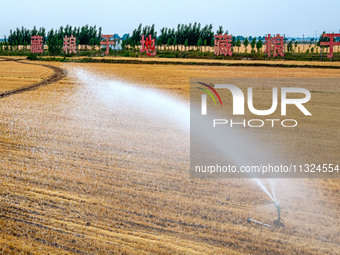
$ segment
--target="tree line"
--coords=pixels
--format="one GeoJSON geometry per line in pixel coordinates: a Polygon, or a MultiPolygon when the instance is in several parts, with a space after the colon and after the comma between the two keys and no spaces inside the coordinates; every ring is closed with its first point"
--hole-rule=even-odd
{"type": "MultiPolygon", "coordinates": [[[[47,32],[44,27],[40,27],[38,30],[35,25],[32,30],[22,27],[14,30],[10,30],[10,33],[7,39],[9,45],[29,45],[31,40],[31,36],[38,35],[43,37],[43,43],[46,44],[54,38],[61,39],[65,36],[69,36],[73,35],[73,36],[77,37],[77,43],[81,44],[92,45],[99,45],[101,40],[102,28],[97,29],[96,26],[91,26],[87,25],[80,27],[73,27],[67,24],[64,28],[62,25],[59,29],[52,29],[47,32]]],[[[6,36],[5,39],[6,42],[6,36]]]]}
{"type": "MultiPolygon", "coordinates": [[[[145,26],[143,27],[141,23],[136,29],[134,29],[131,36],[128,34],[126,39],[123,41],[123,45],[129,45],[133,47],[140,44],[140,39],[143,34],[147,36],[151,33],[152,38],[157,40],[156,43],[158,45],[181,45],[192,46],[197,45],[198,41],[202,42],[202,45],[209,46],[214,44],[214,35],[213,28],[212,24],[202,27],[200,23],[195,22],[193,25],[192,23],[186,24],[178,24],[177,29],[173,28],[164,27],[160,29],[160,34],[158,37],[154,24],[150,26],[145,26]]],[[[223,29],[221,25],[218,31],[221,31],[223,34],[223,29]]],[[[224,32],[228,33],[227,31],[224,32]]]]}
{"type": "MultiPolygon", "coordinates": [[[[122,42],[122,48],[124,49],[126,45],[133,47],[140,45],[141,35],[147,36],[151,34],[152,38],[156,40],[157,45],[175,46],[182,45],[186,47],[191,46],[196,46],[199,48],[202,46],[214,46],[215,40],[214,35],[223,34],[229,34],[221,25],[214,33],[212,24],[208,24],[203,26],[199,23],[178,24],[176,28],[161,27],[159,37],[154,24],[147,26],[139,24],[137,28],[132,31],[132,34],[126,34],[121,38],[122,42]]],[[[1,45],[1,49],[7,45],[15,46],[20,45],[26,46],[30,44],[32,35],[40,35],[43,39],[43,43],[48,45],[50,54],[59,54],[62,48],[64,35],[69,36],[74,35],[77,39],[77,45],[100,45],[102,32],[102,28],[100,27],[86,25],[81,27],[73,27],[67,24],[64,28],[62,25],[59,29],[50,29],[47,33],[43,26],[38,29],[34,26],[32,30],[22,27],[11,30],[8,37],[1,45]]],[[[243,44],[246,49],[250,44],[251,53],[255,53],[255,49],[260,52],[264,43],[264,36],[254,37],[232,36],[231,44],[235,48],[239,49],[243,44]]],[[[287,52],[292,51],[293,43],[291,40],[287,45],[287,52]]],[[[330,40],[321,36],[316,44],[319,46],[320,42],[330,40]]],[[[116,34],[114,38],[120,38],[116,34]]],[[[294,43],[296,48],[297,42],[294,43]]]]}
{"type": "MultiPolygon", "coordinates": [[[[195,22],[193,25],[192,23],[186,24],[178,24],[176,29],[172,28],[164,27],[160,29],[160,34],[158,37],[154,24],[150,26],[145,26],[143,27],[141,23],[137,28],[133,30],[132,34],[127,34],[122,42],[122,46],[130,45],[133,48],[140,44],[141,36],[143,35],[147,36],[151,33],[152,38],[156,40],[156,45],[162,45],[173,46],[184,45],[185,47],[192,46],[196,46],[199,48],[202,46],[214,46],[215,42],[214,36],[220,34],[228,34],[228,31],[223,29],[223,25],[218,27],[217,31],[213,31],[213,25],[211,24],[203,26],[199,23],[195,22]]],[[[231,45],[239,49],[243,43],[246,48],[250,44],[252,50],[250,51],[255,52],[255,47],[259,53],[262,48],[264,37],[254,37],[232,36],[231,45]]]]}
{"type": "Polygon", "coordinates": [[[41,26],[38,30],[35,25],[31,30],[24,27],[18,28],[14,30],[10,30],[9,38],[5,38],[4,44],[7,45],[16,46],[21,45],[25,46],[30,44],[31,40],[31,36],[37,35],[42,36],[43,43],[48,45],[50,53],[54,55],[60,53],[63,45],[63,40],[64,36],[69,36],[74,35],[77,39],[75,43],[85,45],[100,45],[102,30],[102,28],[97,29],[96,26],[91,26],[87,25],[80,27],[73,27],[67,24],[64,28],[62,25],[59,29],[50,29],[47,33],[45,28],[41,26]]]}

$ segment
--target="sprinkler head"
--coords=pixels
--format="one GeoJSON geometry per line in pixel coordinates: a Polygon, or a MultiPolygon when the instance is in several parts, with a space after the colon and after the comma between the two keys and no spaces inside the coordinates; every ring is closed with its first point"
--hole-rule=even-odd
{"type": "Polygon", "coordinates": [[[279,205],[275,200],[275,206],[278,211],[280,211],[281,210],[279,205]]]}
{"type": "Polygon", "coordinates": [[[275,221],[274,219],[273,225],[277,227],[285,226],[284,225],[284,224],[281,218],[281,209],[278,203],[275,200],[275,205],[277,210],[278,216],[278,217],[275,221]]]}

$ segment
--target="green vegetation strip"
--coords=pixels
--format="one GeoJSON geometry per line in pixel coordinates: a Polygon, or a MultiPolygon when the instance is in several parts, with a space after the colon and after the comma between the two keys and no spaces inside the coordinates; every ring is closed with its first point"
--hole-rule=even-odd
{"type": "Polygon", "coordinates": [[[152,65],[156,64],[165,65],[188,65],[211,66],[244,66],[267,67],[276,67],[299,68],[308,68],[331,69],[340,69],[340,66],[318,65],[308,65],[288,64],[280,63],[276,64],[270,63],[246,63],[242,62],[242,63],[211,62],[206,62],[184,61],[176,61],[148,60],[126,59],[102,59],[84,58],[80,59],[60,58],[55,57],[47,58],[39,58],[39,57],[33,60],[46,61],[66,62],[87,63],[101,63],[124,64],[147,64],[152,65]]]}

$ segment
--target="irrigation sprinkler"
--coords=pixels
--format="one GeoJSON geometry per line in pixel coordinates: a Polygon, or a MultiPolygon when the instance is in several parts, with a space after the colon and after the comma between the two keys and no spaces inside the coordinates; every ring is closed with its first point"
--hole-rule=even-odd
{"type": "MultiPolygon", "coordinates": [[[[283,221],[281,217],[281,209],[277,202],[275,200],[275,206],[277,210],[278,216],[278,218],[274,220],[273,225],[275,227],[283,227],[285,226],[283,221]]],[[[247,221],[249,223],[253,222],[254,223],[270,228],[272,228],[272,225],[267,224],[250,218],[248,218],[247,221]]]]}
{"type": "Polygon", "coordinates": [[[277,210],[278,216],[278,217],[275,221],[274,219],[273,225],[277,227],[285,226],[282,219],[281,218],[281,209],[277,202],[275,202],[275,206],[277,210]]]}

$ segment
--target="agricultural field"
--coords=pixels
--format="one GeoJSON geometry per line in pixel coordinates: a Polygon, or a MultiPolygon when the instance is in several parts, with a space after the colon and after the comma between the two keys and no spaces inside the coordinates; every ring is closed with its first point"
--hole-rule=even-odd
{"type": "MultiPolygon", "coordinates": [[[[132,61],[149,62],[151,61],[156,64],[159,62],[175,63],[176,64],[182,63],[184,64],[193,63],[201,65],[206,63],[208,65],[214,65],[212,64],[221,65],[234,65],[232,64],[246,65],[246,64],[254,66],[259,65],[273,66],[274,65],[289,66],[293,65],[299,67],[308,66],[328,66],[335,67],[340,66],[340,62],[333,62],[299,61],[276,61],[270,60],[266,61],[260,60],[240,60],[206,59],[196,59],[174,58],[153,58],[151,59],[147,57],[136,58],[124,57],[104,56],[106,57],[92,57],[91,59],[95,61],[108,61],[112,60],[121,61],[132,61]]],[[[329,71],[325,72],[320,72],[313,77],[328,77],[329,71]]],[[[88,59],[88,57],[73,57],[71,58],[66,58],[72,61],[77,61],[81,60],[88,59]]],[[[289,71],[290,77],[300,77],[299,74],[294,76],[294,70],[289,71]]],[[[48,59],[52,57],[42,57],[42,59],[48,59]]],[[[256,68],[260,72],[262,69],[256,68]]],[[[264,78],[260,76],[256,78],[264,78]]],[[[268,76],[271,77],[277,77],[275,76],[268,76]]],[[[330,73],[333,74],[332,70],[330,73]]],[[[314,73],[310,72],[306,71],[309,73],[314,73]]]]}
{"type": "MultiPolygon", "coordinates": [[[[5,57],[0,60],[0,93],[37,83],[42,85],[34,90],[30,90],[0,98],[0,148],[2,157],[0,167],[0,253],[45,254],[220,254],[340,254],[339,220],[340,200],[340,183],[338,179],[274,179],[276,192],[282,208],[282,215],[286,228],[268,228],[247,222],[248,216],[271,224],[276,216],[276,209],[266,194],[250,179],[191,179],[189,175],[189,130],[181,128],[169,119],[164,121],[158,105],[145,105],[146,109],[154,113],[153,117],[146,116],[140,109],[144,95],[160,95],[179,109],[178,114],[189,106],[190,78],[226,78],[322,78],[327,77],[340,78],[339,69],[263,67],[217,66],[143,64],[67,63],[20,60],[16,58],[5,57]],[[56,77],[43,83],[52,74],[56,77]],[[62,70],[66,70],[66,77],[61,74],[62,70]]],[[[320,149],[332,159],[340,155],[339,132],[340,118],[329,120],[325,112],[332,111],[334,116],[340,112],[340,88],[333,85],[316,86],[312,84],[308,89],[313,92],[309,108],[323,120],[307,126],[308,118],[302,118],[297,132],[289,133],[285,130],[268,131],[274,144],[280,145],[280,151],[291,157],[296,153],[305,160],[321,162],[320,149]],[[322,139],[324,145],[321,149],[319,144],[322,139]]],[[[254,94],[259,102],[271,93],[268,87],[260,87],[262,93],[254,94]]]]}
{"type": "Polygon", "coordinates": [[[42,81],[45,78],[52,75],[53,71],[49,69],[45,68],[39,68],[35,65],[30,65],[19,63],[11,61],[9,63],[6,59],[0,58],[1,68],[1,83],[0,92],[3,92],[15,89],[32,84],[42,81]]]}

